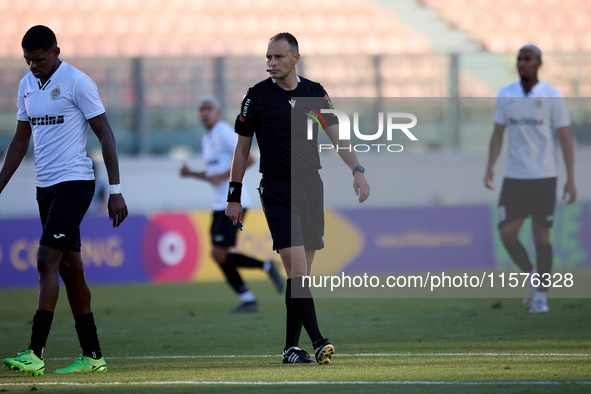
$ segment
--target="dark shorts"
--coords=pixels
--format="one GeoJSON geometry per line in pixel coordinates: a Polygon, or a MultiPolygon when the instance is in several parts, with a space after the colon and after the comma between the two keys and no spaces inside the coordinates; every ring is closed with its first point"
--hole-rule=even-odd
{"type": "Polygon", "coordinates": [[[324,246],[324,221],[323,198],[323,183],[318,173],[311,176],[291,179],[287,178],[263,177],[260,184],[259,191],[264,212],[273,240],[273,250],[278,250],[293,246],[304,246],[306,250],[321,250],[324,246]]]}
{"type": "MultiPolygon", "coordinates": [[[[212,244],[218,246],[226,248],[236,246],[238,226],[233,225],[232,220],[225,215],[225,211],[214,211],[210,234],[211,236],[212,244]]],[[[247,209],[244,209],[243,216],[243,220],[246,215],[247,209]]]]}
{"type": "Polygon", "coordinates": [[[37,187],[37,199],[43,230],[39,244],[66,252],[71,251],[80,252],[80,224],[93,198],[95,185],[95,180],[89,181],[68,181],[44,188],[37,187]]]}
{"type": "Polygon", "coordinates": [[[503,184],[499,205],[497,212],[497,220],[499,228],[516,220],[525,218],[531,215],[534,221],[546,228],[552,227],[554,210],[556,199],[556,188],[557,178],[532,179],[517,179],[505,178],[503,184]]]}

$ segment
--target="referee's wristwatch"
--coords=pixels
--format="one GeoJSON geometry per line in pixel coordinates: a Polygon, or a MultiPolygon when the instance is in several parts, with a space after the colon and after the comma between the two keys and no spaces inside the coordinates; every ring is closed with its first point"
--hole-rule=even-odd
{"type": "Polygon", "coordinates": [[[359,172],[363,173],[365,172],[365,168],[363,166],[359,165],[357,165],[352,171],[352,175],[355,176],[355,173],[359,171],[359,172]]]}

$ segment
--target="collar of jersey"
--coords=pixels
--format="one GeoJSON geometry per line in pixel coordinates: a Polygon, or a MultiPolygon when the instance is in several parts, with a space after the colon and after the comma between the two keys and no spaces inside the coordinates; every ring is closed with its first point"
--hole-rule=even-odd
{"type": "Polygon", "coordinates": [[[218,129],[221,127],[223,122],[226,122],[222,119],[221,119],[217,122],[216,122],[212,128],[204,134],[204,137],[210,138],[208,137],[212,135],[216,132],[217,128],[218,129]]]}
{"type": "MultiPolygon", "coordinates": [[[[299,82],[301,82],[300,77],[297,75],[296,75],[298,83],[299,82]]],[[[276,83],[276,80],[273,78],[271,78],[272,82],[275,83],[276,83]]]]}
{"type": "Polygon", "coordinates": [[[538,81],[531,89],[529,93],[530,94],[526,94],[520,81],[518,81],[520,91],[523,97],[538,97],[541,89],[543,89],[543,82],[539,80],[538,81]]]}
{"type": "MultiPolygon", "coordinates": [[[[40,90],[47,87],[51,82],[51,81],[56,79],[56,78],[66,66],[66,62],[62,60],[60,64],[56,70],[46,82],[46,83],[41,86],[40,89],[40,90]]],[[[40,82],[40,80],[36,80],[39,82],[40,82]]]]}

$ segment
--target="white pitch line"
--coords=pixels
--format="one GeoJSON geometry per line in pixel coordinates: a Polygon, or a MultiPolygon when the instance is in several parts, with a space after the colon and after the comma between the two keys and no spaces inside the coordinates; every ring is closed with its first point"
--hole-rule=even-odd
{"type": "Polygon", "coordinates": [[[0,383],[0,387],[5,386],[94,386],[137,385],[249,385],[253,386],[292,385],[463,385],[542,385],[571,385],[575,384],[586,385],[591,385],[591,381],[528,381],[508,382],[504,381],[492,382],[457,382],[435,381],[381,381],[377,382],[363,381],[350,381],[330,382],[308,381],[254,382],[213,381],[173,381],[151,382],[114,382],[92,383],[60,382],[20,383],[0,383]]]}
{"type": "MultiPolygon", "coordinates": [[[[488,357],[509,357],[513,356],[534,357],[590,357],[591,354],[583,353],[576,354],[564,353],[420,353],[416,354],[412,353],[360,353],[358,354],[336,354],[332,357],[438,357],[453,356],[488,357]]],[[[188,355],[186,356],[140,356],[118,357],[104,357],[108,360],[154,359],[190,359],[213,358],[262,358],[281,357],[281,355],[200,355],[192,356],[188,355]]],[[[66,360],[70,360],[73,358],[44,358],[47,360],[57,361],[66,360]]]]}

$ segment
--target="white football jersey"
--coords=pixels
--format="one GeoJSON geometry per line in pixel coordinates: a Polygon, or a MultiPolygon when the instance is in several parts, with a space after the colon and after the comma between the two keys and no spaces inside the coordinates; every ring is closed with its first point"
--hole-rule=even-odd
{"type": "Polygon", "coordinates": [[[93,180],[94,176],[91,159],[87,157],[85,149],[89,124],[87,120],[106,112],[99,97],[97,85],[88,76],[62,60],[58,68],[44,85],[29,72],[19,83],[17,120],[27,121],[31,124],[34,147],[36,182],[37,187],[48,187],[64,181],[83,180],[93,180]]]}
{"type": "Polygon", "coordinates": [[[557,166],[556,138],[555,131],[560,128],[570,126],[570,118],[565,101],[560,92],[540,80],[531,90],[529,94],[525,94],[519,81],[500,89],[495,108],[494,123],[506,126],[508,131],[508,141],[509,159],[504,177],[518,179],[535,179],[557,177],[558,173],[557,166]]]}
{"type": "MultiPolygon", "coordinates": [[[[230,170],[232,162],[234,150],[237,140],[237,135],[229,124],[223,120],[219,120],[202,138],[202,156],[205,163],[205,175],[209,177],[221,174],[230,170]]],[[[217,211],[226,209],[229,184],[229,178],[213,186],[214,197],[213,210],[217,211]]],[[[243,184],[241,201],[244,208],[250,207],[250,200],[246,185],[243,184]]]]}

